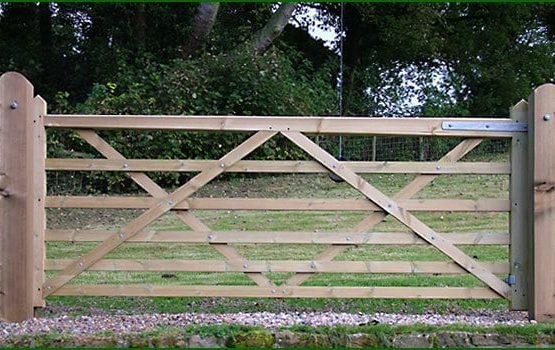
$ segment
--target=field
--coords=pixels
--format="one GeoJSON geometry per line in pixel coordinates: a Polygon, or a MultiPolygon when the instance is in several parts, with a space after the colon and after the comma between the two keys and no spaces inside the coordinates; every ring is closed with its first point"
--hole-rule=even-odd
{"type": "MultiPolygon", "coordinates": [[[[493,300],[311,299],[252,299],[218,298],[50,297],[46,300],[49,307],[44,312],[51,311],[60,305],[71,313],[82,314],[93,308],[113,312],[135,313],[152,312],[221,312],[330,310],[344,312],[462,312],[478,308],[491,309],[507,309],[507,301],[493,300]]],[[[195,194],[200,197],[364,198],[347,184],[333,182],[325,175],[298,175],[284,175],[236,176],[214,181],[195,194]]],[[[367,215],[360,212],[303,212],[197,211],[194,213],[213,230],[347,232],[367,215]]],[[[243,273],[139,272],[103,272],[84,272],[70,283],[111,284],[145,283],[166,284],[255,285],[243,273]]],[[[394,274],[347,274],[321,273],[302,284],[308,286],[458,286],[465,287],[482,286],[481,281],[467,275],[394,274]]],[[[474,199],[483,198],[508,199],[509,177],[502,175],[442,175],[419,193],[416,198],[474,199]]],[[[508,213],[473,213],[426,212],[414,214],[420,219],[434,229],[447,235],[453,232],[508,232],[508,213]]],[[[85,229],[116,229],[140,214],[138,210],[88,209],[48,209],[48,229],[80,228],[85,229]]],[[[207,244],[187,244],[125,243],[106,257],[113,259],[210,259],[221,260],[222,256],[207,244]]],[[[350,248],[334,259],[340,261],[450,261],[443,254],[428,246],[404,246],[364,245],[350,248]]],[[[234,246],[248,260],[309,260],[325,249],[325,245],[263,245],[242,244],[234,246]]],[[[94,247],[94,243],[47,242],[47,258],[62,259],[74,258],[94,247]]],[[[388,195],[393,194],[413,179],[413,175],[383,174],[364,175],[369,182],[388,195]]],[[[508,262],[508,246],[483,246],[459,246],[466,252],[480,262],[508,262]]],[[[168,230],[189,230],[172,214],[168,214],[151,224],[147,229],[168,230]]],[[[408,232],[406,228],[390,217],[374,228],[372,232],[408,232]]],[[[267,273],[268,277],[279,286],[293,273],[267,273]]]]}

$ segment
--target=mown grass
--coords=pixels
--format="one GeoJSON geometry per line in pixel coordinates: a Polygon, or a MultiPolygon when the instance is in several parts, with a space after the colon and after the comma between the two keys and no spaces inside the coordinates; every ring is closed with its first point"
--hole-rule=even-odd
{"type": "MultiPolygon", "coordinates": [[[[50,305],[63,305],[83,313],[89,307],[128,312],[172,312],[195,311],[211,312],[301,310],[329,310],[353,312],[420,312],[431,311],[446,312],[479,308],[502,309],[508,305],[504,300],[398,300],[300,299],[172,298],[58,297],[48,297],[50,305]]],[[[251,176],[230,178],[214,182],[200,190],[197,196],[208,197],[242,197],[351,198],[364,198],[345,183],[335,183],[325,175],[283,175],[279,176],[251,176]]],[[[362,212],[265,212],[243,211],[196,211],[195,214],[213,230],[308,231],[348,231],[366,216],[362,212]]],[[[169,284],[253,285],[252,281],[241,273],[173,273],[173,278],[163,278],[162,273],[142,272],[84,272],[70,283],[105,284],[140,283],[169,284]]],[[[397,275],[359,274],[318,274],[303,284],[313,286],[483,286],[476,278],[466,275],[438,276],[410,274],[397,275]]],[[[495,175],[454,175],[439,177],[418,194],[416,198],[451,198],[455,199],[508,198],[509,176],[495,175]]],[[[508,232],[508,213],[437,213],[415,213],[418,218],[439,232],[508,232]]],[[[67,210],[53,209],[48,211],[49,228],[117,229],[141,213],[137,210],[67,210]]],[[[121,246],[105,257],[115,259],[222,259],[221,255],[208,245],[192,244],[138,244],[129,243],[121,246]]],[[[357,260],[361,261],[396,260],[445,261],[450,260],[434,248],[423,246],[357,246],[349,249],[338,256],[335,260],[357,260]]],[[[234,247],[248,260],[310,260],[327,247],[320,245],[263,245],[241,244],[234,247]]],[[[388,195],[393,195],[413,179],[413,175],[374,175],[364,175],[367,180],[388,195]]],[[[75,258],[93,248],[96,244],[48,242],[47,247],[47,258],[75,258]]],[[[508,261],[508,246],[462,246],[463,250],[479,261],[508,261]]],[[[189,230],[172,214],[167,214],[149,226],[149,229],[168,230],[189,230]]],[[[377,232],[408,232],[405,227],[392,218],[388,218],[371,230],[377,232]]],[[[292,274],[284,273],[268,273],[268,277],[277,284],[283,283],[292,274]]]]}

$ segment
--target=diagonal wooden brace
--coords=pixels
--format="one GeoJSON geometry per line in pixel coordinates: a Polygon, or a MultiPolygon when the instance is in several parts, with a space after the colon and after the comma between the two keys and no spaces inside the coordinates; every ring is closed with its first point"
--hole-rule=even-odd
{"type": "MultiPolygon", "coordinates": [[[[125,157],[104,140],[93,130],[77,130],[78,134],[102,155],[109,159],[114,159],[125,160],[125,157]]],[[[145,174],[140,172],[128,172],[130,178],[155,198],[161,198],[169,194],[145,174]]],[[[180,220],[191,228],[196,231],[210,231],[210,228],[188,210],[175,210],[174,212],[180,220]]],[[[233,247],[226,244],[211,244],[217,251],[229,260],[244,260],[240,254],[233,247]]],[[[260,286],[273,286],[274,284],[265,276],[261,273],[255,273],[247,272],[244,274],[260,286]]]]}
{"type": "MultiPolygon", "coordinates": [[[[481,143],[483,139],[465,139],[440,159],[436,164],[441,167],[444,164],[458,161],[481,143]]],[[[421,174],[416,177],[393,197],[397,200],[410,198],[423,188],[434,180],[439,175],[431,175],[421,174]]],[[[385,212],[374,212],[370,214],[354,227],[353,231],[359,233],[365,232],[371,229],[385,219],[389,215],[385,212]]],[[[315,257],[315,260],[322,261],[330,261],[343,252],[354,245],[331,245],[315,257]]],[[[298,286],[315,274],[313,273],[297,273],[288,279],[285,283],[291,286],[298,286]]]]}
{"type": "Polygon", "coordinates": [[[69,265],[65,269],[46,281],[43,288],[43,292],[45,297],[51,294],[68,282],[84,271],[93,264],[127,240],[135,235],[149,224],[187,198],[194,193],[200,188],[220,174],[228,167],[236,163],[268,140],[276,134],[276,132],[264,131],[259,131],[216,162],[210,167],[198,174],[189,181],[170,194],[163,198],[157,203],[123,228],[118,232],[69,265]]]}
{"type": "Polygon", "coordinates": [[[425,224],[405,209],[399,206],[397,202],[385,195],[347,167],[343,165],[332,156],[321,148],[300,132],[280,132],[286,137],[331,171],[343,179],[390,215],[394,217],[399,221],[412,230],[423,239],[452,259],[463,268],[483,282],[500,295],[505,298],[510,299],[510,289],[508,285],[495,276],[492,272],[485,268],[454,245],[425,224]]]}

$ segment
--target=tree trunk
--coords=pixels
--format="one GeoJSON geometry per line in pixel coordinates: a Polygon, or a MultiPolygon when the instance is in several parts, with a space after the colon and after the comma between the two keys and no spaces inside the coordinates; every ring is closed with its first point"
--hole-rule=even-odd
{"type": "Polygon", "coordinates": [[[219,9],[219,3],[215,2],[206,2],[204,3],[199,3],[198,10],[193,22],[191,34],[190,33],[187,43],[182,48],[182,55],[184,58],[192,56],[197,53],[203,42],[211,32],[219,9]]]}
{"type": "Polygon", "coordinates": [[[137,48],[141,52],[145,50],[146,46],[146,29],[147,29],[145,5],[144,3],[137,3],[136,6],[134,26],[133,29],[135,37],[135,41],[137,48]]]}
{"type": "Polygon", "coordinates": [[[39,44],[40,53],[39,57],[45,76],[50,77],[52,68],[53,55],[52,30],[52,15],[50,7],[50,3],[46,2],[40,2],[38,6],[39,24],[39,33],[40,37],[39,44]]]}
{"type": "Polygon", "coordinates": [[[297,6],[297,3],[284,2],[272,16],[266,25],[254,35],[251,41],[251,45],[257,53],[264,52],[276,38],[280,35],[287,24],[297,6]]]}

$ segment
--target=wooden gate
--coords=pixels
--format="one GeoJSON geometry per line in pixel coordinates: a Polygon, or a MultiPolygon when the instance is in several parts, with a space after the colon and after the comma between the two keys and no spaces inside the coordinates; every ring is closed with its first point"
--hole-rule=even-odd
{"type": "Polygon", "coordinates": [[[45,298],[52,295],[187,296],[350,298],[502,298],[510,300],[512,309],[531,310],[531,316],[541,320],[549,318],[555,309],[553,298],[552,249],[555,242],[552,217],[555,158],[547,151],[555,148],[551,132],[555,107],[555,85],[545,85],[535,90],[528,102],[522,101],[511,109],[509,118],[421,118],[399,119],[377,118],[190,116],[66,115],[46,114],[46,102],[34,96],[31,84],[18,73],[6,73],[0,79],[0,173],[2,180],[0,205],[1,273],[0,316],[8,320],[20,320],[32,317],[34,307],[43,306],[45,298]],[[196,192],[224,172],[296,173],[333,173],[362,194],[366,199],[294,199],[210,198],[192,197],[196,192]],[[177,160],[127,159],[96,132],[103,129],[208,131],[215,132],[247,131],[252,135],[218,160],[177,160]],[[436,162],[340,162],[309,138],[307,134],[377,135],[459,137],[464,139],[436,162]],[[340,232],[215,231],[196,216],[194,210],[360,211],[368,214],[359,224],[340,232]],[[151,197],[45,196],[45,170],[106,171],[123,171],[151,197]],[[85,271],[164,271],[241,272],[254,282],[255,286],[108,284],[87,285],[68,283],[85,271]],[[317,273],[377,273],[470,274],[482,282],[484,287],[383,287],[307,286],[302,284],[317,273]],[[413,199],[419,191],[443,174],[511,174],[510,200],[484,198],[475,200],[413,199]],[[145,211],[118,231],[54,230],[45,228],[45,208],[139,208],[145,211]],[[412,214],[421,211],[472,212],[510,212],[510,233],[439,233],[412,214]],[[225,260],[143,260],[105,259],[106,255],[125,242],[155,242],[207,244],[219,252],[225,260]],[[338,255],[355,245],[418,245],[427,244],[449,257],[452,262],[400,261],[335,261],[338,255]],[[261,244],[320,244],[328,247],[310,260],[246,260],[233,246],[238,243],[261,244]],[[106,159],[46,159],[46,127],[71,129],[106,159]],[[291,161],[243,160],[248,155],[276,135],[282,135],[309,155],[313,160],[291,161]],[[458,162],[486,138],[512,138],[511,163],[458,162]],[[386,195],[358,174],[388,172],[418,174],[411,182],[394,195],[386,195]],[[101,242],[75,260],[45,258],[45,241],[101,242]],[[510,262],[481,263],[461,249],[459,245],[510,245],[510,262]],[[145,174],[150,171],[186,171],[199,173],[172,192],[167,192],[145,174]],[[144,228],[166,213],[172,213],[193,231],[151,231],[144,228]],[[373,228],[389,216],[406,226],[412,233],[373,233],[373,228]],[[295,272],[284,284],[276,285],[266,276],[266,272],[295,272]],[[45,270],[56,271],[51,277],[45,278],[45,270]]]}

